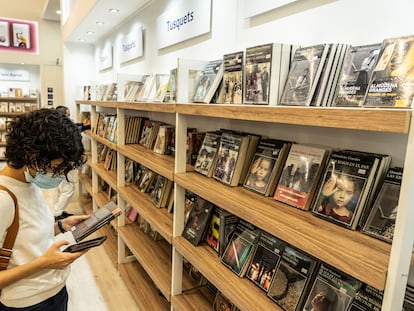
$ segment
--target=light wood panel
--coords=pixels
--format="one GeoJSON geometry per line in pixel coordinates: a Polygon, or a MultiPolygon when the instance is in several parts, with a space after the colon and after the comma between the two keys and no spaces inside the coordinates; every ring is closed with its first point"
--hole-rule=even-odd
{"type": "Polygon", "coordinates": [[[138,226],[132,224],[117,228],[121,238],[144,269],[153,281],[165,298],[170,302],[171,292],[171,246],[166,246],[166,244],[161,241],[156,242],[146,234],[140,230],[138,226]]]}
{"type": "Polygon", "coordinates": [[[166,241],[171,244],[172,242],[172,237],[173,221],[172,214],[168,213],[167,208],[156,208],[150,198],[149,194],[147,194],[140,192],[132,186],[127,186],[125,187],[119,187],[119,193],[145,220],[149,222],[152,227],[161,234],[166,241]]]}
{"type": "Polygon", "coordinates": [[[129,263],[125,263],[119,264],[118,268],[121,276],[127,285],[133,298],[141,311],[151,310],[164,311],[170,311],[170,305],[166,299],[160,295],[158,290],[154,286],[150,277],[146,273],[144,269],[136,262],[131,262],[129,263]]]}
{"type": "Polygon", "coordinates": [[[249,222],[308,253],[369,284],[379,289],[384,290],[390,251],[390,245],[357,231],[352,231],[314,216],[310,211],[303,211],[281,203],[271,198],[261,196],[241,187],[229,187],[215,180],[193,172],[194,173],[180,173],[175,175],[174,179],[177,184],[193,192],[249,222]]]}
{"type": "Polygon", "coordinates": [[[114,190],[118,192],[116,171],[108,170],[104,169],[103,164],[102,162],[98,163],[92,163],[91,166],[94,171],[111,186],[114,190]]]}
{"type": "Polygon", "coordinates": [[[342,108],[318,107],[287,107],[277,106],[273,107],[263,106],[233,105],[178,104],[176,108],[177,113],[186,115],[205,116],[219,118],[287,124],[349,129],[386,132],[403,133],[408,133],[411,115],[411,110],[407,109],[386,109],[342,108]]]}
{"type": "Polygon", "coordinates": [[[147,167],[170,180],[173,180],[174,166],[174,157],[166,155],[162,155],[154,153],[151,149],[148,149],[140,145],[136,144],[131,144],[129,145],[118,145],[117,151],[121,153],[126,157],[147,167]]]}
{"type": "Polygon", "coordinates": [[[116,107],[125,109],[130,110],[150,111],[153,112],[174,113],[175,113],[175,108],[176,104],[174,103],[160,103],[144,102],[146,103],[140,102],[141,103],[135,102],[118,102],[116,107]]]}
{"type": "Polygon", "coordinates": [[[171,304],[173,305],[175,311],[191,311],[195,310],[200,311],[211,311],[214,300],[214,296],[209,290],[205,288],[200,289],[188,290],[179,295],[172,296],[171,300],[171,304]]]}
{"type": "Polygon", "coordinates": [[[234,273],[220,262],[216,252],[206,245],[195,247],[183,237],[175,237],[173,241],[174,247],[186,258],[231,301],[241,310],[282,310],[264,294],[265,293],[246,278],[240,278],[234,273]]]}

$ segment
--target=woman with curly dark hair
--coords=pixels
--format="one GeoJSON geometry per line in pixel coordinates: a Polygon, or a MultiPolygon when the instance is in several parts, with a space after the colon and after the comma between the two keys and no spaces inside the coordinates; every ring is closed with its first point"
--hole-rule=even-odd
{"type": "MultiPolygon", "coordinates": [[[[53,109],[40,109],[35,111],[18,116],[11,122],[9,131],[6,138],[7,142],[5,155],[7,160],[7,166],[0,171],[0,184],[12,192],[17,199],[19,227],[7,269],[0,271],[0,310],[47,310],[54,311],[67,310],[68,297],[65,285],[70,269],[69,265],[83,254],[82,252],[74,253],[62,252],[61,247],[69,242],[61,240],[56,242],[55,235],[68,230],[89,216],[72,216],[55,223],[54,218],[42,194],[42,189],[55,187],[66,177],[68,172],[81,166],[85,161],[84,151],[81,141],[81,135],[77,126],[67,117],[53,109]]],[[[4,245],[6,234],[15,217],[15,205],[11,195],[6,191],[0,190],[0,245],[4,245]]],[[[4,259],[0,255],[0,262],[4,259]]]]}

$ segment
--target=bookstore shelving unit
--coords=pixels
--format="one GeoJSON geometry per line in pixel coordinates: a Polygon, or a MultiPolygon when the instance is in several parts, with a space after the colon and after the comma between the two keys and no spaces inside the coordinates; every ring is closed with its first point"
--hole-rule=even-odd
{"type": "MultiPolygon", "coordinates": [[[[118,160],[117,174],[106,171],[94,162],[94,143],[92,143],[92,189],[95,177],[100,176],[118,192],[118,204],[124,209],[127,202],[162,235],[163,242],[155,242],[122,216],[115,227],[117,231],[117,254],[119,270],[140,306],[145,307],[147,303],[160,303],[160,311],[173,306],[175,310],[192,310],[195,306],[201,310],[210,310],[213,298],[203,289],[190,290],[192,286],[183,273],[183,257],[197,269],[215,286],[242,310],[252,310],[259,306],[263,309],[279,309],[263,292],[246,279],[240,279],[221,263],[216,253],[207,246],[194,246],[181,236],[184,225],[184,194],[187,189],[285,241],[355,277],[364,282],[384,291],[384,310],[390,310],[394,300],[402,298],[398,292],[405,277],[397,265],[412,252],[402,247],[409,229],[401,218],[397,218],[397,228],[393,245],[376,239],[359,232],[346,229],[314,216],[309,212],[298,210],[268,197],[264,197],[240,187],[230,187],[194,172],[184,163],[187,126],[199,118],[207,118],[212,130],[219,119],[230,119],[247,124],[255,122],[277,125],[298,125],[307,127],[338,128],[348,131],[354,136],[354,130],[373,133],[380,142],[384,133],[393,133],[407,138],[405,159],[411,157],[412,111],[407,109],[318,108],[237,106],[193,104],[103,103],[77,100],[77,105],[91,105],[93,123],[97,107],[117,109],[118,127],[118,144],[109,143],[111,147],[117,150],[118,160]],[[159,112],[176,115],[176,157],[157,155],[139,145],[127,145],[123,144],[125,117],[132,112],[159,112]],[[175,182],[174,216],[161,209],[155,208],[148,196],[135,190],[124,182],[125,171],[124,164],[126,157],[140,163],[175,182]],[[158,291],[165,298],[152,300],[158,291]],[[141,278],[147,286],[141,285],[141,278]],[[148,287],[148,291],[144,291],[143,287],[148,287]]],[[[400,201],[401,214],[406,217],[412,214],[409,208],[412,170],[408,169],[404,175],[400,201]]],[[[91,134],[92,141],[105,143],[101,137],[91,134]]],[[[99,202],[99,195],[92,190],[94,201],[99,202]]],[[[85,180],[85,187],[90,187],[90,180],[85,180]]],[[[411,167],[409,161],[405,160],[406,166],[411,167]]]]}

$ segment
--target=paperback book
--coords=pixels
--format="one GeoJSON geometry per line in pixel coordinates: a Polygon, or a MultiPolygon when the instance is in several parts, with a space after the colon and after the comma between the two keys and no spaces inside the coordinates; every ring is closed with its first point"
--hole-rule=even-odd
{"type": "Polygon", "coordinates": [[[276,269],[274,278],[271,284],[267,295],[284,310],[289,311],[301,310],[309,288],[313,281],[319,264],[316,259],[297,249],[290,246],[288,246],[284,249],[280,263],[276,269]]]}
{"type": "Polygon", "coordinates": [[[279,201],[304,210],[309,210],[313,201],[314,194],[316,190],[321,174],[325,166],[328,150],[323,148],[304,145],[302,144],[292,144],[284,165],[282,173],[274,193],[274,198],[279,201]]]}
{"type": "Polygon", "coordinates": [[[253,225],[245,221],[240,219],[240,220],[224,252],[221,258],[221,262],[236,274],[240,277],[244,276],[249,266],[253,253],[256,244],[259,236],[259,230],[253,225]]]}
{"type": "Polygon", "coordinates": [[[234,232],[239,221],[239,217],[221,208],[219,208],[219,224],[220,222],[219,231],[219,255],[221,258],[228,244],[233,233],[234,232]]]}
{"type": "Polygon", "coordinates": [[[222,100],[224,104],[243,104],[243,77],[244,55],[243,50],[238,52],[231,53],[223,55],[223,63],[224,69],[222,86],[224,95],[222,100]]]}
{"type": "Polygon", "coordinates": [[[370,154],[359,153],[355,153],[351,151],[338,151],[333,153],[330,159],[319,189],[312,211],[317,216],[345,227],[349,229],[356,230],[358,222],[364,208],[373,183],[379,162],[378,158],[370,154]]]}
{"type": "Polygon", "coordinates": [[[291,145],[289,142],[269,138],[267,139],[261,139],[258,145],[244,182],[244,187],[248,189],[266,196],[268,196],[274,193],[276,184],[278,180],[291,145]]]}
{"type": "Polygon", "coordinates": [[[213,172],[213,178],[221,182],[230,186],[238,186],[244,163],[247,153],[250,136],[243,133],[230,131],[224,131],[221,136],[216,165],[213,172]]]}
{"type": "Polygon", "coordinates": [[[403,172],[403,168],[399,167],[394,167],[389,169],[380,190],[365,224],[363,228],[363,232],[385,241],[392,243],[397,213],[398,203],[403,172]]]}
{"type": "Polygon", "coordinates": [[[218,153],[218,149],[220,145],[221,132],[206,132],[203,142],[198,154],[194,167],[195,171],[199,173],[208,177],[212,177],[214,166],[215,168],[218,153]]]}
{"type": "Polygon", "coordinates": [[[269,288],[274,276],[276,269],[278,266],[283,252],[286,246],[285,242],[282,241],[266,232],[262,231],[259,238],[258,242],[253,254],[251,263],[249,268],[246,274],[246,277],[251,280],[254,284],[266,292],[268,292],[269,288]]]}
{"type": "Polygon", "coordinates": [[[193,102],[210,103],[212,98],[218,87],[223,77],[223,63],[222,59],[218,60],[209,61],[203,71],[200,77],[198,78],[192,99],[193,102]]]}
{"type": "Polygon", "coordinates": [[[412,103],[414,95],[414,63],[413,59],[414,51],[414,36],[401,37],[386,39],[383,42],[383,47],[371,78],[368,88],[364,107],[387,107],[408,108],[412,107],[412,103]]]}
{"type": "Polygon", "coordinates": [[[383,292],[369,285],[363,283],[356,294],[348,310],[346,311],[381,311],[383,296],[383,292]]]}
{"type": "Polygon", "coordinates": [[[199,245],[199,244],[203,239],[205,235],[208,226],[214,209],[214,204],[204,199],[199,196],[197,196],[192,207],[187,221],[184,228],[182,235],[185,238],[195,246],[199,245]]]}
{"type": "Polygon", "coordinates": [[[362,106],[365,100],[365,97],[368,85],[379,55],[381,48],[381,43],[374,44],[359,46],[352,46],[348,49],[341,72],[339,81],[337,86],[336,95],[334,102],[334,106],[362,106]]]}
{"type": "Polygon", "coordinates": [[[318,306],[321,308],[326,308],[323,310],[348,310],[350,305],[361,285],[360,281],[345,273],[331,266],[322,263],[319,268],[316,278],[308,295],[303,310],[309,311],[313,309],[314,306],[318,306]]]}
{"type": "Polygon", "coordinates": [[[309,106],[310,105],[320,77],[323,68],[326,60],[329,48],[329,44],[320,44],[320,45],[298,48],[295,52],[284,89],[280,101],[279,105],[309,106]]]}

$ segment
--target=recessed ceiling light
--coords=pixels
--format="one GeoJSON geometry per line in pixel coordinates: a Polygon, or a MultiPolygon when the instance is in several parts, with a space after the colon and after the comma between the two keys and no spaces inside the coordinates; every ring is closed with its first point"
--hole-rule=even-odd
{"type": "Polygon", "coordinates": [[[61,15],[61,10],[56,10],[56,14],[58,15],[61,15]]]}
{"type": "Polygon", "coordinates": [[[104,22],[102,21],[97,21],[96,24],[99,25],[104,25],[104,22]]]}
{"type": "Polygon", "coordinates": [[[85,39],[81,38],[79,38],[78,41],[83,42],[85,42],[85,39]]]}
{"type": "Polygon", "coordinates": [[[87,34],[89,35],[93,35],[95,33],[92,31],[88,31],[87,34]]]}
{"type": "Polygon", "coordinates": [[[118,13],[119,11],[119,9],[113,8],[112,8],[108,10],[112,13],[118,13]]]}

